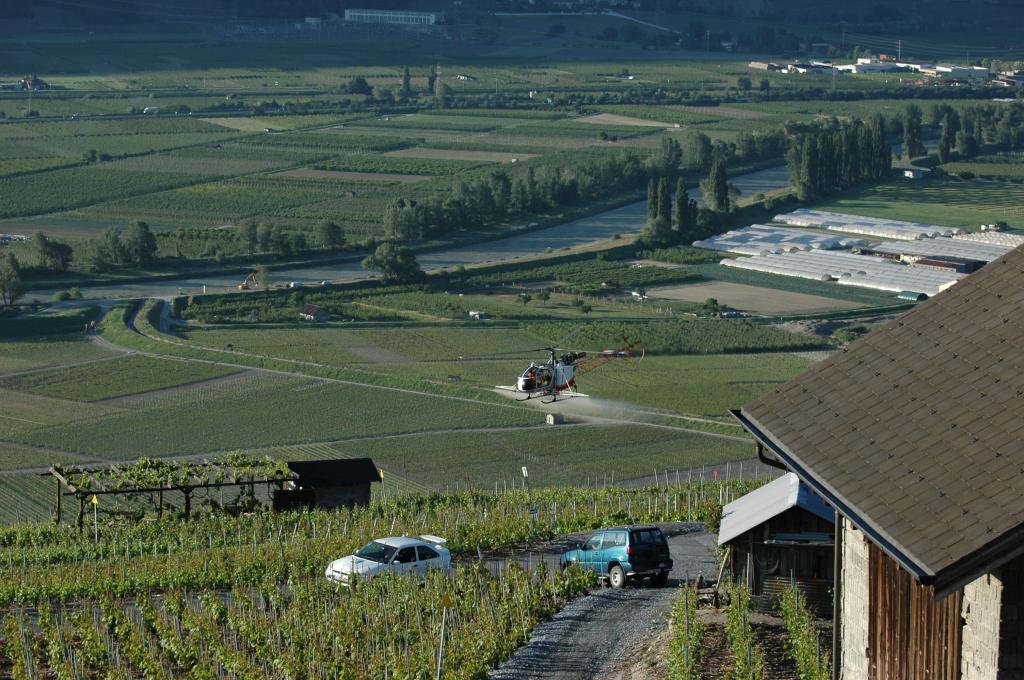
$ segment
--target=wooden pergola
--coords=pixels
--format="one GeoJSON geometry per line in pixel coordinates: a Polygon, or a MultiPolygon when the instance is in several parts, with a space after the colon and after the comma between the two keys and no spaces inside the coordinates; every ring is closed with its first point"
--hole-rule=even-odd
{"type": "Polygon", "coordinates": [[[234,466],[204,461],[200,463],[189,463],[187,476],[172,473],[174,469],[169,463],[166,476],[155,483],[127,483],[113,488],[104,484],[99,475],[120,469],[115,466],[88,468],[78,467],[68,471],[52,466],[40,476],[52,476],[56,483],[56,511],[54,515],[55,523],[59,525],[62,519],[63,497],[75,497],[78,503],[77,527],[83,529],[87,503],[95,496],[136,496],[144,494],[157,494],[157,518],[162,518],[165,508],[164,495],[168,492],[179,492],[184,496],[183,512],[186,517],[191,515],[192,494],[197,490],[250,487],[254,497],[256,485],[267,485],[268,494],[272,486],[282,491],[286,482],[296,482],[299,476],[291,472],[279,471],[274,474],[238,474],[234,466]],[[88,484],[77,484],[67,477],[82,476],[88,484]]]}

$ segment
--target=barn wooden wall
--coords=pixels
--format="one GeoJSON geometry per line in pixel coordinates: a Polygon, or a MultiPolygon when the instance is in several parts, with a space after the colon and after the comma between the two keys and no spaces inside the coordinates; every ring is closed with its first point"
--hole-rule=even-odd
{"type": "Polygon", "coordinates": [[[933,587],[918,585],[905,570],[872,543],[870,547],[870,583],[869,660],[872,678],[876,680],[958,680],[960,676],[962,590],[939,600],[935,600],[933,587]]]}

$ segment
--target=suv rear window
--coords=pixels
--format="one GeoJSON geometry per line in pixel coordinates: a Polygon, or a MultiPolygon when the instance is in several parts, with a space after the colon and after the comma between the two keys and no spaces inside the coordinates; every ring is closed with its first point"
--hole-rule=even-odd
{"type": "Polygon", "coordinates": [[[652,528],[632,531],[632,540],[633,544],[663,544],[666,542],[663,534],[660,529],[652,528]]]}

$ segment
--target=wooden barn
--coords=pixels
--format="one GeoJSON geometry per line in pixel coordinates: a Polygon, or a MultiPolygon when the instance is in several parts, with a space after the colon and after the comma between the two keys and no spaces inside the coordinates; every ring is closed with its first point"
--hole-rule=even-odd
{"type": "Polygon", "coordinates": [[[733,414],[759,442],[759,457],[794,473],[836,509],[836,597],[833,658],[836,678],[847,680],[1001,680],[1024,676],[1024,401],[1024,249],[1019,247],[733,414]]]}
{"type": "Polygon", "coordinates": [[[717,543],[728,551],[727,558],[734,581],[748,585],[756,608],[765,611],[773,610],[781,590],[792,584],[804,594],[808,605],[820,615],[831,615],[832,599],[834,551],[834,511],[794,474],[788,473],[725,506],[717,543]]]}
{"type": "Polygon", "coordinates": [[[370,458],[356,458],[287,462],[288,467],[298,478],[288,484],[286,489],[274,494],[274,508],[280,510],[302,508],[337,508],[369,505],[371,498],[371,484],[383,482],[381,472],[370,458]]]}

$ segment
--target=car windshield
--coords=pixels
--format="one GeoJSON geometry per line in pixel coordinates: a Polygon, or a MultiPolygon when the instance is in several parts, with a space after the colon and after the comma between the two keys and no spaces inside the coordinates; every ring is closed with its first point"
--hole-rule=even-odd
{"type": "Polygon", "coordinates": [[[355,554],[358,557],[377,562],[384,563],[389,563],[398,548],[374,541],[359,549],[355,554]]]}

